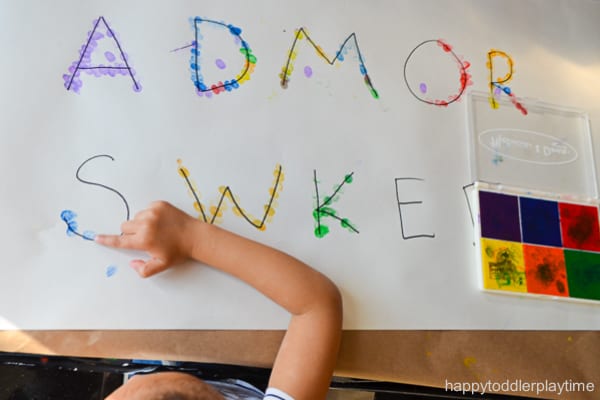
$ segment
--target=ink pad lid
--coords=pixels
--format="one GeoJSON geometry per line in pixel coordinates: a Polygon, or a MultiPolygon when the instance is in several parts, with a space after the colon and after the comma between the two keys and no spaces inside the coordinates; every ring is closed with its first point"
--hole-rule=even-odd
{"type": "Polygon", "coordinates": [[[488,184],[512,187],[523,190],[565,195],[586,200],[598,199],[598,191],[590,125],[588,114],[581,110],[530,100],[524,100],[510,97],[504,93],[493,97],[498,108],[493,108],[489,93],[470,92],[467,97],[468,136],[470,151],[471,177],[473,182],[483,182],[488,184]]]}

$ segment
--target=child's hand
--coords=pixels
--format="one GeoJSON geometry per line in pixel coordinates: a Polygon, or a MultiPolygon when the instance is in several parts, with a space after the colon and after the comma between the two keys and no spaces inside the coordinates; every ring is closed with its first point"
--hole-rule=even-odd
{"type": "Polygon", "coordinates": [[[153,203],[146,209],[136,214],[132,220],[124,222],[121,226],[122,235],[97,235],[95,241],[103,245],[112,247],[146,251],[152,257],[146,261],[140,259],[132,260],[129,265],[136,270],[141,277],[148,277],[163,271],[174,265],[182,262],[191,257],[194,239],[194,227],[200,222],[166,202],[159,201],[153,203]]]}

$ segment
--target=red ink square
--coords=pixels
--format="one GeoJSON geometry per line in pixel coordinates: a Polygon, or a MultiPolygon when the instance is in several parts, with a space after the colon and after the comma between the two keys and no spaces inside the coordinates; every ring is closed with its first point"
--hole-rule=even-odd
{"type": "Polygon", "coordinates": [[[559,209],[563,242],[563,246],[567,248],[594,251],[600,251],[600,232],[598,214],[598,207],[564,203],[559,203],[559,209]]]}
{"type": "Polygon", "coordinates": [[[559,296],[568,296],[569,292],[566,275],[566,270],[564,253],[562,248],[538,246],[523,244],[524,252],[525,270],[527,286],[527,292],[532,293],[559,296]]]}

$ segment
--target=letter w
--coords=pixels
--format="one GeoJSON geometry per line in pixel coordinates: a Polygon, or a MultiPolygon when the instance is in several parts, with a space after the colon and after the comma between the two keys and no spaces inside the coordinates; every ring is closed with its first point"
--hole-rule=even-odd
{"type": "Polygon", "coordinates": [[[212,205],[208,208],[202,204],[199,198],[199,192],[194,182],[191,180],[189,172],[182,164],[181,160],[178,160],[178,172],[184,179],[194,199],[194,207],[199,213],[199,217],[205,222],[212,224],[220,222],[223,212],[226,208],[224,201],[226,197],[232,202],[234,214],[243,218],[250,224],[263,232],[266,228],[266,224],[270,222],[275,213],[275,209],[277,206],[277,199],[282,188],[282,184],[284,177],[281,165],[276,165],[275,169],[273,173],[274,177],[273,183],[269,190],[270,197],[268,203],[264,205],[264,215],[260,218],[256,218],[242,208],[239,201],[234,194],[229,186],[224,187],[222,186],[219,190],[221,194],[216,206],[212,205]]]}

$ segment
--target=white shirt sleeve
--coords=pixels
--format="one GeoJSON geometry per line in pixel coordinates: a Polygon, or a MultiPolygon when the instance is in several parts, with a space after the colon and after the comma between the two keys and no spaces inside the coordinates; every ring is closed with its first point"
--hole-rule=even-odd
{"type": "Polygon", "coordinates": [[[284,392],[278,389],[274,388],[268,388],[263,399],[264,400],[295,400],[291,396],[284,392]]]}

